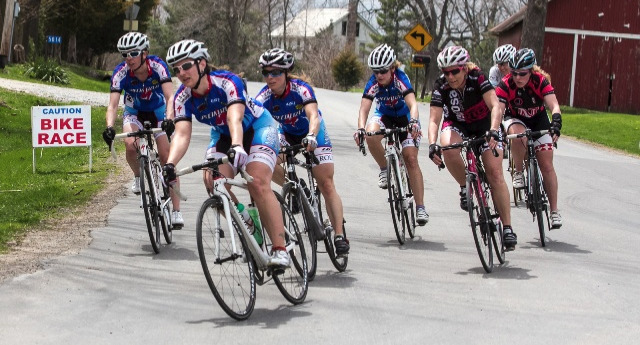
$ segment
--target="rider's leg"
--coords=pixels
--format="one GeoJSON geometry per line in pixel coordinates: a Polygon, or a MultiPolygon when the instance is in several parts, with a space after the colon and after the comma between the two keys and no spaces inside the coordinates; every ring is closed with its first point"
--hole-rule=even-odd
{"type": "Polygon", "coordinates": [[[537,152],[536,154],[543,179],[544,187],[545,190],[549,199],[550,209],[552,212],[558,210],[557,202],[558,188],[557,176],[553,164],[553,150],[545,150],[537,152]]]}
{"type": "Polygon", "coordinates": [[[336,190],[333,177],[334,175],[334,163],[325,163],[313,167],[313,173],[319,188],[325,200],[326,209],[333,228],[334,228],[336,235],[343,235],[343,205],[340,197],[336,190]]]}
{"type": "Polygon", "coordinates": [[[499,154],[496,158],[490,149],[482,153],[482,161],[484,165],[488,181],[491,187],[492,195],[494,202],[502,222],[506,226],[511,226],[510,211],[510,198],[509,191],[504,178],[502,166],[502,149],[497,149],[499,154]]]}
{"type": "Polygon", "coordinates": [[[420,167],[418,163],[418,148],[413,146],[409,146],[404,148],[403,148],[402,152],[407,169],[410,181],[416,204],[417,205],[424,205],[424,186],[423,175],[421,171],[420,167]]]}
{"type": "MultiPolygon", "coordinates": [[[[169,154],[170,145],[166,133],[156,138],[156,142],[158,151],[160,158],[161,164],[164,165],[169,154]]],[[[174,188],[180,188],[180,182],[179,184],[180,179],[178,178],[175,187],[170,189],[172,201],[173,211],[180,211],[180,199],[175,195],[174,188]]]]}

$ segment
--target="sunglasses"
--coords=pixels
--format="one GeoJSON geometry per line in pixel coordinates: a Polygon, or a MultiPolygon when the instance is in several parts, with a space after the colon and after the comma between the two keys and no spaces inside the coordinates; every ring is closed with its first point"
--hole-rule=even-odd
{"type": "Polygon", "coordinates": [[[376,74],[385,74],[390,71],[388,70],[390,69],[376,69],[378,70],[373,70],[373,73],[376,74]]]}
{"type": "Polygon", "coordinates": [[[126,57],[134,58],[139,56],[142,52],[140,51],[130,51],[132,52],[123,53],[121,54],[123,58],[128,58],[126,57]]]}
{"type": "Polygon", "coordinates": [[[529,71],[523,71],[519,72],[517,71],[513,71],[511,72],[513,76],[517,76],[522,77],[526,76],[531,72],[529,71]]]}
{"type": "Polygon", "coordinates": [[[190,69],[194,66],[196,62],[194,61],[189,61],[191,62],[186,62],[179,66],[177,66],[173,67],[173,71],[175,75],[178,75],[180,72],[180,70],[185,71],[189,70],[190,69]]]}
{"type": "Polygon", "coordinates": [[[446,76],[452,75],[456,75],[460,73],[463,69],[465,67],[457,67],[457,68],[450,70],[442,70],[442,73],[446,76]]]}
{"type": "Polygon", "coordinates": [[[265,77],[271,76],[272,77],[277,77],[281,76],[284,72],[285,71],[280,69],[276,69],[274,70],[269,71],[267,70],[262,70],[262,75],[265,77]]]}

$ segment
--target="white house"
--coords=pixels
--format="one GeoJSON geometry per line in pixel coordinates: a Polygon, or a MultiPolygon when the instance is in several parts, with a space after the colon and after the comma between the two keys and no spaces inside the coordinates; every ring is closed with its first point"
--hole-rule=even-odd
{"type": "MultiPolygon", "coordinates": [[[[322,31],[332,25],[332,33],[335,38],[339,40],[343,45],[346,44],[346,39],[348,8],[319,8],[304,10],[297,14],[287,25],[287,48],[300,55],[304,48],[305,38],[312,38],[322,31]]],[[[362,16],[358,15],[356,26],[356,54],[363,55],[367,52],[366,45],[374,43],[371,37],[372,33],[379,34],[362,16]]],[[[282,46],[284,24],[271,31],[271,35],[275,40],[277,46],[282,46]]]]}

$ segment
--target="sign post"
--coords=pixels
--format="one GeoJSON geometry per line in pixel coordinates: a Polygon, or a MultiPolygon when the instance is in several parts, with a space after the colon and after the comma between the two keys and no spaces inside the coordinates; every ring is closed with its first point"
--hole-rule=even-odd
{"type": "Polygon", "coordinates": [[[89,170],[92,171],[91,121],[91,107],[88,105],[68,106],[35,106],[31,108],[32,122],[33,170],[34,174],[36,170],[36,156],[35,152],[36,148],[55,147],[64,147],[85,146],[89,146],[89,170]]]}

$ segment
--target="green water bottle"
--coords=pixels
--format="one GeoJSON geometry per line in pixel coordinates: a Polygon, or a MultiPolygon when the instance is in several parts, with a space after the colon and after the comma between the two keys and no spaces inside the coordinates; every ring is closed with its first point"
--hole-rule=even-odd
{"type": "Polygon", "coordinates": [[[246,206],[239,202],[236,206],[238,210],[238,211],[245,222],[249,231],[253,234],[254,229],[253,224],[251,217],[248,212],[248,208],[244,207],[246,206]]]}
{"type": "Polygon", "coordinates": [[[258,244],[261,245],[263,244],[262,230],[259,213],[257,208],[253,206],[247,207],[249,215],[253,223],[254,229],[253,235],[258,244]]]}

